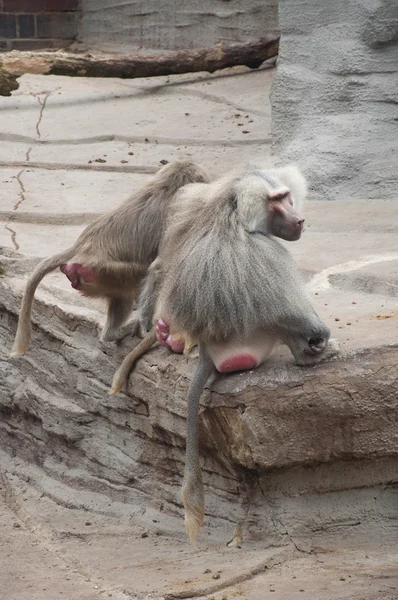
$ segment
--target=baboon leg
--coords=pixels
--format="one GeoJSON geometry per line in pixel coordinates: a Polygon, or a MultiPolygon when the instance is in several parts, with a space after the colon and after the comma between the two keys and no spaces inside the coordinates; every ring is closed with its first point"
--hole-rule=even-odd
{"type": "Polygon", "coordinates": [[[116,341],[127,335],[128,329],[122,328],[123,325],[132,311],[133,305],[133,297],[111,297],[108,301],[108,306],[107,319],[100,338],[102,342],[116,341]]]}
{"type": "Polygon", "coordinates": [[[155,328],[153,328],[144,338],[125,358],[114,376],[111,389],[109,395],[113,396],[120,392],[127,380],[131,370],[139,358],[152,347],[156,340],[155,328]]]}
{"type": "Polygon", "coordinates": [[[158,256],[151,264],[141,290],[138,303],[138,315],[139,327],[141,334],[143,337],[151,330],[156,301],[158,296],[159,288],[161,283],[162,271],[162,264],[160,259],[158,256]]]}

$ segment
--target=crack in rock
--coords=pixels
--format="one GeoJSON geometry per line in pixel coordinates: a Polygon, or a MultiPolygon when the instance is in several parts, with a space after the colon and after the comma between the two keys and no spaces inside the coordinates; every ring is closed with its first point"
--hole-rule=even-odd
{"type": "MultiPolygon", "coordinates": [[[[23,169],[17,174],[16,178],[19,184],[20,188],[19,199],[14,206],[13,210],[16,211],[20,207],[21,203],[25,201],[25,195],[26,191],[23,183],[21,177],[24,171],[24,169],[23,169]]],[[[10,217],[11,221],[12,217],[10,217]]]]}
{"type": "MultiPolygon", "coordinates": [[[[34,161],[36,162],[30,162],[28,157],[26,162],[22,161],[0,161],[0,167],[10,168],[23,167],[28,166],[32,169],[51,170],[78,170],[91,171],[112,172],[127,173],[154,174],[159,170],[157,166],[134,165],[124,166],[99,165],[89,164],[46,162],[34,161]]],[[[28,152],[32,149],[31,147],[28,152]]]]}
{"type": "Polygon", "coordinates": [[[45,95],[42,101],[39,94],[32,94],[32,95],[36,97],[40,106],[40,109],[39,118],[36,124],[36,130],[38,138],[41,138],[40,126],[43,116],[44,111],[48,97],[51,95],[51,92],[41,92],[40,94],[45,94],[45,95]]]}
{"type": "Polygon", "coordinates": [[[163,145],[178,146],[183,145],[187,146],[214,147],[228,147],[245,146],[271,144],[271,138],[262,138],[230,139],[213,139],[205,140],[201,138],[196,139],[188,138],[177,138],[142,136],[129,136],[117,134],[110,134],[91,136],[80,138],[71,138],[44,140],[18,134],[8,134],[0,133],[0,141],[45,145],[66,145],[93,144],[103,142],[113,141],[140,144],[147,143],[163,145]]]}
{"type": "Polygon", "coordinates": [[[15,250],[19,250],[20,247],[17,241],[16,240],[16,231],[11,228],[8,223],[6,224],[5,225],[5,229],[7,229],[11,234],[11,240],[14,246],[15,250]]]}

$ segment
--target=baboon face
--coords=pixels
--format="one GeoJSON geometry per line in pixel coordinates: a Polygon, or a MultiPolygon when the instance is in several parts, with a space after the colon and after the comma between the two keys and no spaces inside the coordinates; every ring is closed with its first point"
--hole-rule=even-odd
{"type": "Polygon", "coordinates": [[[304,220],[294,209],[291,192],[287,190],[282,192],[269,193],[267,197],[267,223],[268,231],[273,235],[287,241],[295,241],[299,239],[303,230],[304,220]]]}

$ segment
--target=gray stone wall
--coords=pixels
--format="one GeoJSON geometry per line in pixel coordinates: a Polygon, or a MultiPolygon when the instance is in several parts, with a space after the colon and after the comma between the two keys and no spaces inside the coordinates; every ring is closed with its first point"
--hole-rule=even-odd
{"type": "Polygon", "coordinates": [[[122,47],[173,50],[210,46],[220,41],[230,42],[245,41],[251,38],[261,37],[278,28],[277,15],[278,0],[192,0],[188,2],[165,0],[126,1],[122,3],[118,0],[81,0],[82,15],[79,39],[87,44],[118,48],[122,47]]]}
{"type": "Polygon", "coordinates": [[[300,164],[308,176],[315,196],[329,199],[344,198],[397,198],[398,175],[398,1],[390,0],[279,0],[279,18],[282,35],[277,75],[272,95],[274,150],[282,160],[294,160],[300,164]]]}

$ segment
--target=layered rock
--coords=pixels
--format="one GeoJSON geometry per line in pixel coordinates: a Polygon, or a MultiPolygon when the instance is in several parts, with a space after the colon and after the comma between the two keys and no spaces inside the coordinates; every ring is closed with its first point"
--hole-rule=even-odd
{"type": "Polygon", "coordinates": [[[393,0],[378,2],[368,2],[361,0],[333,0],[321,3],[316,0],[279,0],[279,15],[281,38],[279,62],[272,96],[274,149],[282,161],[291,160],[298,162],[309,177],[313,194],[324,199],[351,198],[396,198],[398,179],[397,119],[398,87],[398,4],[393,0]]]}

